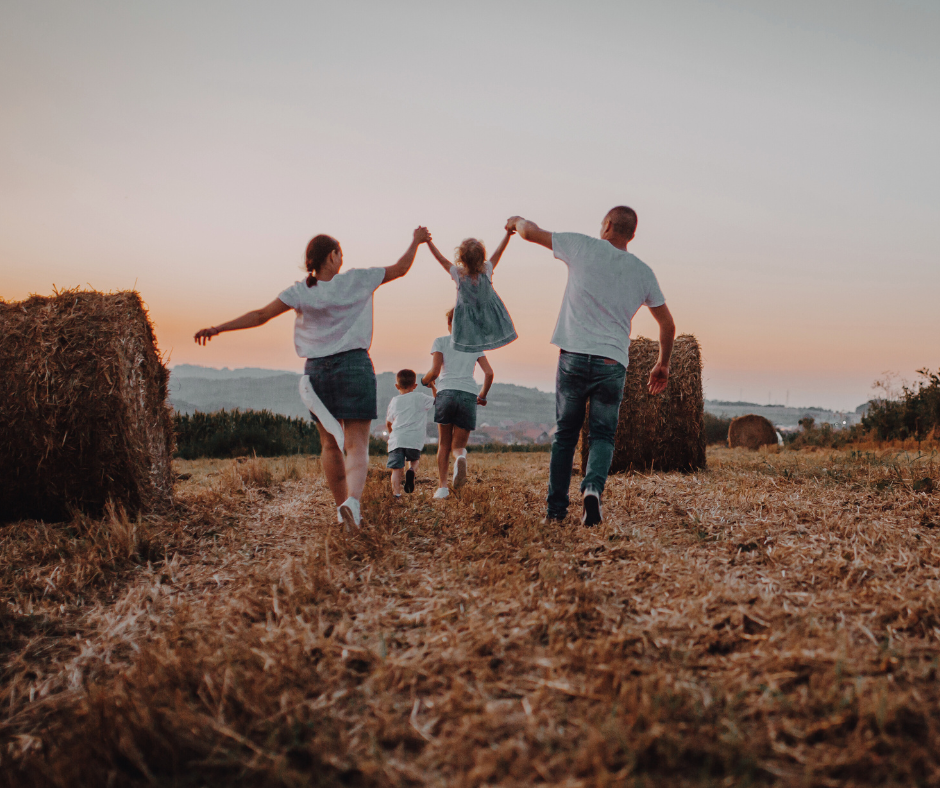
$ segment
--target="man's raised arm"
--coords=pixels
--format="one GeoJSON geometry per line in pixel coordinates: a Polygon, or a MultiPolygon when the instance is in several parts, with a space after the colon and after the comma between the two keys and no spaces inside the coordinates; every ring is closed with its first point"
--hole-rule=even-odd
{"type": "Polygon", "coordinates": [[[552,233],[538,227],[535,223],[518,216],[513,216],[507,222],[505,228],[507,231],[514,231],[522,238],[527,241],[539,244],[551,250],[553,248],[552,243],[552,233]]]}

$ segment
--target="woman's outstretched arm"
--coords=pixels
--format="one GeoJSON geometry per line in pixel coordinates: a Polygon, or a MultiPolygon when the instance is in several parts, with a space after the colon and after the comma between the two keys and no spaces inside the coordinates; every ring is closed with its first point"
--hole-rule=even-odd
{"type": "Polygon", "coordinates": [[[253,310],[233,320],[212,327],[199,330],[193,337],[197,344],[204,345],[214,337],[223,332],[250,328],[260,326],[291,308],[278,298],[261,309],[253,310]]]}
{"type": "Polygon", "coordinates": [[[513,230],[507,230],[506,234],[492,255],[490,261],[494,269],[497,265],[511,238],[515,231],[513,230]]]}
{"type": "Polygon", "coordinates": [[[428,241],[428,247],[432,254],[435,258],[449,275],[454,264],[445,257],[437,248],[433,243],[433,241],[428,241]]]}
{"type": "Polygon", "coordinates": [[[385,268],[385,274],[381,284],[385,284],[403,276],[409,271],[414,261],[418,247],[422,243],[430,242],[431,237],[426,227],[420,226],[413,231],[413,240],[404,254],[396,263],[385,268]]]}

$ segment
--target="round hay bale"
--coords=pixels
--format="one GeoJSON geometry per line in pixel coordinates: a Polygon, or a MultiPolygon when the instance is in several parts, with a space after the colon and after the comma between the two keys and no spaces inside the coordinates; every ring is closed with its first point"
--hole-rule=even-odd
{"type": "Polygon", "coordinates": [[[748,414],[733,419],[730,424],[728,434],[728,444],[730,448],[741,447],[756,450],[765,445],[778,446],[778,437],[777,432],[772,423],[764,417],[756,414],[748,414]]]}
{"type": "Polygon", "coordinates": [[[110,500],[132,513],[159,508],[171,501],[173,478],[171,466],[174,438],[171,412],[166,403],[169,374],[158,353],[152,326],[137,292],[104,293],[70,290],[49,297],[33,296],[19,303],[0,302],[0,445],[0,520],[27,519],[62,520],[79,510],[97,517],[110,500]]]}
{"type": "MultiPolygon", "coordinates": [[[[693,335],[685,334],[676,338],[670,364],[670,378],[664,393],[654,396],[648,395],[647,384],[649,374],[658,359],[659,342],[641,336],[630,343],[628,366],[610,473],[635,470],[690,471],[706,468],[706,462],[701,354],[699,344],[693,335]]],[[[589,445],[587,432],[589,420],[586,416],[580,439],[581,468],[586,467],[589,445]]]]}

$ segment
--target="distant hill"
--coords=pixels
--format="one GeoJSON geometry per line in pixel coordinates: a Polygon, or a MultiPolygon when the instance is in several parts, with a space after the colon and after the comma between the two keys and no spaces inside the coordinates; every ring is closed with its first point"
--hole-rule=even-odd
{"type": "MultiPolygon", "coordinates": [[[[191,365],[178,365],[170,371],[169,402],[178,413],[189,414],[198,411],[208,413],[223,409],[265,410],[291,417],[304,417],[308,415],[299,397],[298,388],[300,374],[251,368],[233,370],[204,368],[191,365]]],[[[554,425],[554,394],[518,385],[494,383],[488,398],[488,406],[478,408],[478,424],[498,425],[502,422],[529,421],[554,425]]],[[[383,425],[388,403],[396,393],[394,372],[385,372],[377,375],[378,422],[373,428],[383,425]]],[[[433,419],[429,417],[429,435],[436,434],[433,419]]]]}
{"type": "MultiPolygon", "coordinates": [[[[266,410],[292,417],[308,416],[298,394],[299,373],[256,368],[218,369],[181,364],[171,369],[169,402],[179,413],[211,412],[223,409],[266,410]]],[[[496,426],[508,422],[524,421],[555,425],[554,394],[514,384],[495,383],[490,393],[488,405],[478,409],[478,425],[496,426]]],[[[803,416],[811,416],[819,423],[841,424],[844,420],[850,425],[859,421],[863,411],[838,412],[815,407],[790,407],[738,401],[705,400],[705,410],[717,416],[732,417],[753,413],[764,416],[777,426],[795,429],[803,416]]],[[[394,387],[394,373],[385,372],[377,375],[377,385],[379,420],[375,427],[383,424],[388,403],[397,393],[394,387]]],[[[429,417],[429,434],[434,434],[433,422],[429,417]]]]}
{"type": "Polygon", "coordinates": [[[226,367],[219,369],[187,364],[180,364],[173,367],[171,371],[171,376],[178,379],[187,378],[196,378],[214,380],[229,380],[243,378],[267,378],[287,374],[299,374],[295,371],[287,370],[276,370],[250,367],[231,369],[226,367]]]}
{"type": "Polygon", "coordinates": [[[783,405],[762,405],[755,403],[735,401],[705,400],[704,407],[706,412],[719,416],[730,418],[748,414],[757,414],[765,417],[776,426],[791,429],[798,428],[800,419],[810,415],[818,424],[827,423],[841,426],[845,421],[847,427],[859,422],[862,414],[858,410],[845,412],[833,411],[816,407],[787,407],[783,405]]]}

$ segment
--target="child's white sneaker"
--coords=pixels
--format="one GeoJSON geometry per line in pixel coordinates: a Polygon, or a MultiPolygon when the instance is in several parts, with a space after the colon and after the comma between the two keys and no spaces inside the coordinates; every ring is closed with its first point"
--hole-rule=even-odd
{"type": "Polygon", "coordinates": [[[441,487],[436,490],[433,496],[434,499],[446,499],[449,495],[449,489],[446,487],[441,487]]]}
{"type": "Polygon", "coordinates": [[[361,521],[360,502],[356,499],[350,496],[339,508],[339,512],[345,525],[347,532],[351,532],[359,528],[361,521]]]}
{"type": "Polygon", "coordinates": [[[455,489],[459,488],[466,483],[467,469],[467,459],[466,455],[460,455],[455,461],[453,475],[453,485],[455,489]]]}

